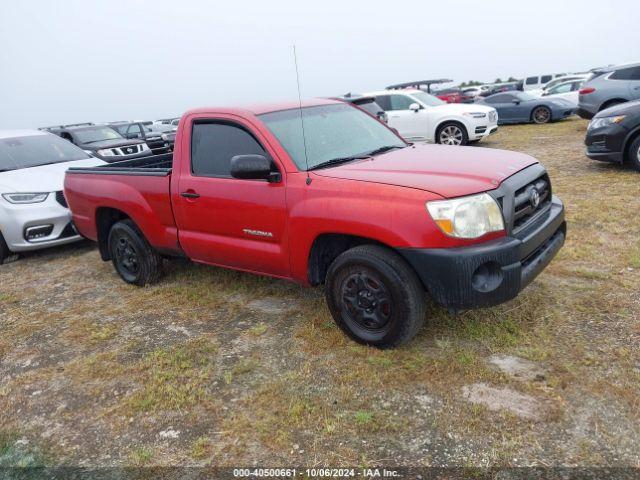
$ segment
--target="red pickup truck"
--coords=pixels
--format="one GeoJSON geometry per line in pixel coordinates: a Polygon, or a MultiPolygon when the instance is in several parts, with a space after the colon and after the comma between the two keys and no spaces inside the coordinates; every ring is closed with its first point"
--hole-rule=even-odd
{"type": "Polygon", "coordinates": [[[512,299],[544,269],[565,242],[564,204],[553,194],[547,171],[532,156],[486,148],[410,144],[363,110],[340,101],[318,100],[302,104],[282,104],[242,109],[199,109],[186,112],[179,124],[174,153],[97,167],[68,169],[64,190],[77,230],[85,237],[97,241],[102,260],[111,260],[123,281],[142,286],[159,278],[164,257],[185,256],[194,261],[287,279],[309,286],[324,284],[329,309],[337,324],[354,340],[379,347],[393,347],[411,339],[425,320],[425,292],[441,305],[454,310],[493,305],[512,299]]]}

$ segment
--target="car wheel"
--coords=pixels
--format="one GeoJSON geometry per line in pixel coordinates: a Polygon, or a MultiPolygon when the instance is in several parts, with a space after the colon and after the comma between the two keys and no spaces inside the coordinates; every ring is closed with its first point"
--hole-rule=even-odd
{"type": "Polygon", "coordinates": [[[116,271],[125,282],[140,286],[156,282],[162,273],[162,259],[156,250],[152,248],[134,223],[130,220],[124,220],[116,223],[112,226],[108,238],[109,253],[116,271]]]}
{"type": "Polygon", "coordinates": [[[337,325],[351,338],[357,342],[383,348],[395,347],[408,342],[417,332],[424,322],[425,312],[425,295],[423,286],[415,273],[397,253],[383,247],[371,245],[361,245],[348,250],[337,257],[331,265],[327,274],[325,289],[326,300],[330,311],[337,325]]]}
{"type": "Polygon", "coordinates": [[[531,117],[534,123],[539,124],[544,124],[550,121],[552,117],[551,112],[549,108],[542,106],[540,106],[535,108],[532,112],[531,117]]]}
{"type": "Polygon", "coordinates": [[[445,145],[467,145],[468,141],[468,135],[466,129],[458,123],[451,122],[443,124],[439,128],[436,137],[436,142],[445,145]]]}
{"type": "Polygon", "coordinates": [[[11,253],[6,243],[2,234],[1,232],[0,234],[0,265],[4,263],[6,259],[8,259],[11,255],[11,253]]]}
{"type": "Polygon", "coordinates": [[[629,163],[636,171],[640,172],[640,136],[637,136],[630,146],[628,152],[628,157],[627,159],[629,163]]]}

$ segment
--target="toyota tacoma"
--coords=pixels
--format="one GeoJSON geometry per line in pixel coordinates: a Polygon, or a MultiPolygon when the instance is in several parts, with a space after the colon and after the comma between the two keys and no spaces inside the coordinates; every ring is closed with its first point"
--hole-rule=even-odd
{"type": "Polygon", "coordinates": [[[141,286],[159,279],[164,257],[182,256],[198,262],[291,280],[307,286],[324,285],[329,310],[338,326],[354,340],[386,349],[411,340],[426,319],[426,293],[446,308],[457,310],[495,305],[516,297],[549,263],[565,242],[564,204],[554,195],[547,171],[536,159],[524,154],[492,149],[410,144],[373,117],[352,105],[333,100],[316,100],[303,103],[224,109],[198,109],[187,112],[180,121],[174,153],[89,168],[70,168],[65,177],[65,193],[76,228],[84,236],[97,242],[102,259],[111,262],[123,281],[141,286]]]}

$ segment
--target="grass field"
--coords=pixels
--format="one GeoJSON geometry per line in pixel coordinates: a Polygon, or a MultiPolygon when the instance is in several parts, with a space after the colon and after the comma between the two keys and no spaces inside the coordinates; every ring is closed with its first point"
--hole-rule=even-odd
{"type": "Polygon", "coordinates": [[[542,275],[515,300],[494,308],[453,315],[432,306],[426,328],[406,348],[383,352],[352,343],[333,325],[320,289],[304,289],[290,283],[176,261],[169,262],[162,282],[142,290],[123,283],[90,243],[31,254],[0,268],[0,466],[34,464],[96,466],[130,465],[393,466],[640,466],[640,174],[619,166],[595,163],[583,155],[586,122],[576,119],[554,124],[504,127],[482,146],[528,152],[548,167],[555,191],[566,203],[569,227],[566,246],[542,275]]]}

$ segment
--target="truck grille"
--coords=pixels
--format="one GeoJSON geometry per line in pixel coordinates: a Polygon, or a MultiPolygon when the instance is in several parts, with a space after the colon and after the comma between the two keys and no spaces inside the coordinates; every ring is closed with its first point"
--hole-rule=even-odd
{"type": "Polygon", "coordinates": [[[551,201],[551,193],[550,182],[547,173],[518,189],[515,193],[514,202],[513,227],[514,231],[516,231],[528,223],[528,221],[540,211],[544,210],[548,206],[551,201]]]}
{"type": "Polygon", "coordinates": [[[68,208],[68,205],[66,199],[65,199],[63,191],[57,191],[56,193],[55,191],[55,196],[56,200],[59,204],[65,208],[68,208]]]}
{"type": "Polygon", "coordinates": [[[550,179],[545,169],[539,163],[524,169],[503,181],[499,188],[489,193],[496,199],[502,209],[507,231],[516,236],[534,222],[544,212],[550,208],[552,201],[552,191],[550,179]]]}

